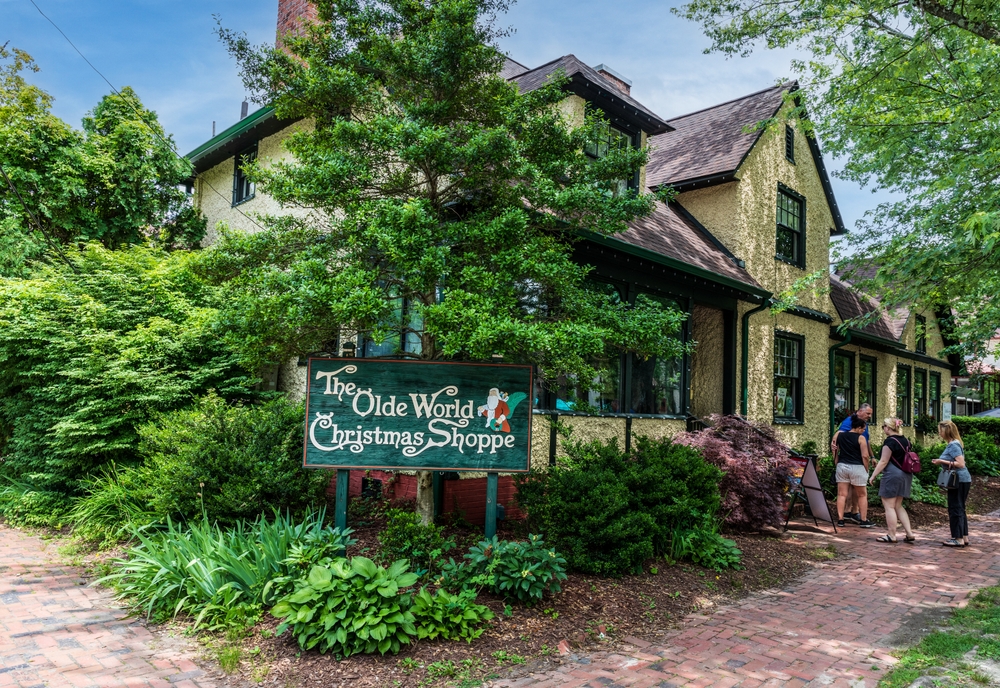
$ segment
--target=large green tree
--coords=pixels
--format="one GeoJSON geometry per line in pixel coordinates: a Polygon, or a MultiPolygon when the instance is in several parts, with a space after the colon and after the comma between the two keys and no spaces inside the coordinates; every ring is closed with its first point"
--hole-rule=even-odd
{"type": "Polygon", "coordinates": [[[713,42],[712,49],[732,56],[748,54],[757,47],[803,49],[809,57],[792,63],[802,83],[804,96],[798,115],[809,114],[829,153],[845,157],[844,178],[894,192],[899,200],[878,206],[847,238],[847,263],[856,266],[881,266],[875,277],[867,270],[854,273],[862,289],[878,294],[887,308],[914,304],[955,310],[956,337],[968,353],[977,353],[1000,323],[1000,305],[994,297],[1000,290],[1000,57],[1000,4],[992,0],[692,0],[676,12],[701,23],[713,42]]]}
{"type": "Polygon", "coordinates": [[[103,98],[84,119],[82,131],[74,129],[50,112],[53,98],[24,77],[38,68],[27,53],[0,45],[0,166],[7,177],[0,175],[0,274],[27,276],[32,261],[58,259],[59,247],[96,240],[111,249],[153,238],[168,246],[193,244],[201,238],[205,227],[179,185],[191,175],[190,163],[176,155],[172,140],[163,130],[154,112],[147,110],[130,87],[103,98]]]}
{"type": "MultiPolygon", "coordinates": [[[[264,219],[265,230],[247,235],[228,232],[202,259],[202,272],[231,284],[230,299],[224,314],[232,337],[241,343],[249,366],[320,348],[344,334],[383,344],[380,353],[430,359],[527,361],[537,363],[543,376],[574,375],[581,380],[594,379],[596,359],[628,350],[643,356],[679,354],[680,346],[671,336],[684,316],[652,304],[630,307],[586,283],[590,268],[571,259],[580,230],[612,235],[652,209],[653,198],[623,190],[620,180],[629,179],[646,160],[645,150],[617,147],[598,160],[585,154],[585,147],[608,143],[607,123],[594,111],[582,127],[572,128],[556,106],[565,96],[562,79],[523,95],[498,75],[504,59],[496,47],[496,14],[506,9],[503,0],[319,0],[319,19],[299,36],[286,36],[283,50],[251,46],[242,35],[223,30],[221,36],[240,63],[244,80],[259,102],[274,105],[280,118],[304,118],[308,124],[285,141],[294,158],[268,166],[261,161],[249,171],[265,191],[286,206],[304,210],[296,216],[264,219]]],[[[429,476],[420,475],[418,502],[425,518],[430,514],[429,476]]]]}

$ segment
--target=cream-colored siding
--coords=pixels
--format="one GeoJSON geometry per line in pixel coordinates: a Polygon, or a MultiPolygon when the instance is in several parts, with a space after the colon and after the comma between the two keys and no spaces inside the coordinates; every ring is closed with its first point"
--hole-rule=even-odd
{"type": "MultiPolygon", "coordinates": [[[[283,207],[271,197],[259,192],[252,198],[234,207],[232,203],[233,178],[235,171],[235,157],[231,157],[197,176],[195,187],[195,205],[207,219],[207,233],[202,245],[209,246],[217,241],[219,225],[223,223],[232,229],[250,233],[259,231],[259,217],[265,215],[306,215],[302,209],[283,207]]],[[[257,160],[265,167],[280,161],[291,160],[291,155],[284,146],[284,140],[293,132],[309,126],[306,122],[298,122],[258,142],[257,160]]]]}
{"type": "MultiPolygon", "coordinates": [[[[818,170],[814,162],[805,137],[793,121],[795,132],[795,164],[785,158],[783,126],[773,126],[764,131],[736,174],[739,181],[680,194],[677,200],[739,258],[745,261],[748,273],[766,290],[779,293],[789,288],[794,281],[814,272],[823,272],[816,288],[822,291],[828,288],[829,250],[830,233],[835,225],[818,170]],[[776,258],[776,209],[779,182],[806,198],[806,224],[805,269],[799,268],[776,258]]],[[[827,312],[833,307],[824,295],[808,292],[800,295],[799,304],[812,309],[827,312]]]]}
{"type": "Polygon", "coordinates": [[[692,314],[692,337],[697,346],[691,357],[691,377],[690,390],[691,412],[698,417],[704,417],[721,411],[723,407],[724,381],[724,346],[725,338],[723,312],[719,309],[695,304],[692,314]]]}

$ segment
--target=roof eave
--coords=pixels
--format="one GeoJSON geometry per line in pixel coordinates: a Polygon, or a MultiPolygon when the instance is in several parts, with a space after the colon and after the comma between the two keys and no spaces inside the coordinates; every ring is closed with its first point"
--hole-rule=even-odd
{"type": "Polygon", "coordinates": [[[568,76],[570,80],[569,90],[586,99],[595,102],[608,114],[613,117],[619,117],[650,135],[662,134],[674,130],[666,121],[640,110],[622,98],[622,94],[612,87],[607,87],[595,81],[578,71],[568,76]]]}

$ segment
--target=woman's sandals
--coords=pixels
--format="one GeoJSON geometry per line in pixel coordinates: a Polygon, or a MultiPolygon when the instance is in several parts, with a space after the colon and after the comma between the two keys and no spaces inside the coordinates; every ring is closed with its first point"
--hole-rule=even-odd
{"type": "Polygon", "coordinates": [[[945,545],[943,546],[961,548],[966,546],[964,542],[961,542],[955,539],[945,540],[942,544],[945,545]]]}
{"type": "Polygon", "coordinates": [[[894,539],[890,537],[890,536],[886,534],[876,538],[876,542],[889,543],[898,543],[899,541],[898,539],[894,539]]]}

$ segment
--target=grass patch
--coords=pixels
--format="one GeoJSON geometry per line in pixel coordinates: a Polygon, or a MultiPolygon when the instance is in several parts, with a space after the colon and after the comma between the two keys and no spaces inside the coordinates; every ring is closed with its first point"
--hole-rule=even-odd
{"type": "Polygon", "coordinates": [[[817,560],[830,560],[835,559],[838,553],[834,545],[826,545],[828,546],[813,549],[809,553],[811,557],[817,560]]]}
{"type": "Polygon", "coordinates": [[[878,685],[882,688],[905,688],[922,676],[930,676],[941,686],[968,686],[981,685],[990,681],[988,674],[983,671],[983,661],[1000,661],[1000,638],[996,637],[1000,627],[1000,586],[981,589],[966,608],[955,610],[945,627],[932,632],[914,646],[898,654],[900,661],[883,678],[878,685]]]}

